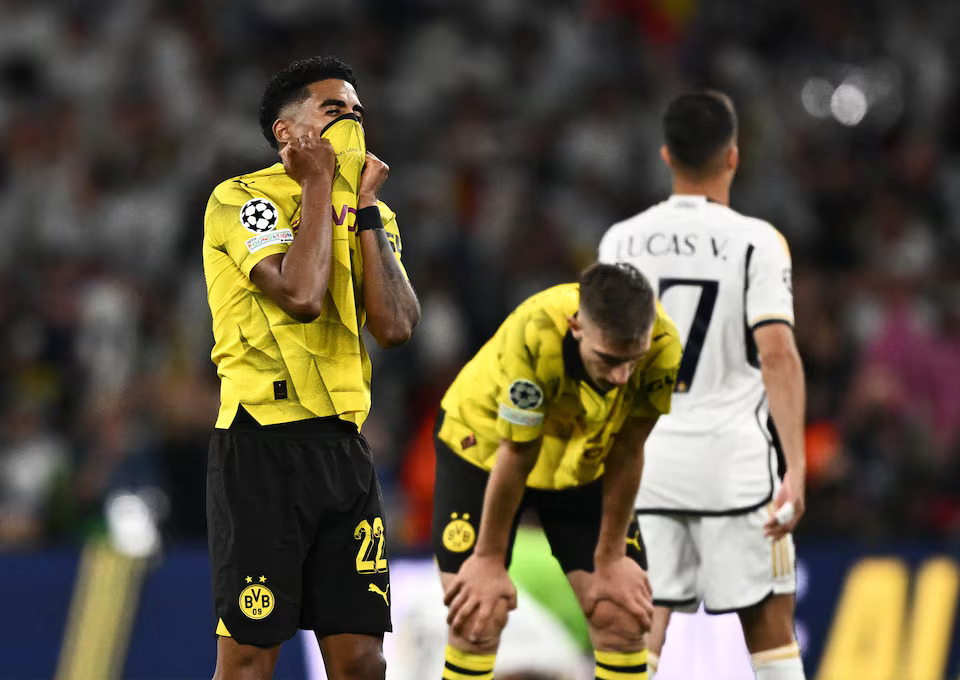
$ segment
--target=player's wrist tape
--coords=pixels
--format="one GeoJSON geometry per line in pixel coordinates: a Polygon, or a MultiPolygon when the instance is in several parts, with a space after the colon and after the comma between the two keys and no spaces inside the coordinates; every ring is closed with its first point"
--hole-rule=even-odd
{"type": "Polygon", "coordinates": [[[356,223],[356,234],[368,230],[379,229],[383,229],[383,225],[381,219],[378,206],[374,205],[357,210],[356,223]]]}

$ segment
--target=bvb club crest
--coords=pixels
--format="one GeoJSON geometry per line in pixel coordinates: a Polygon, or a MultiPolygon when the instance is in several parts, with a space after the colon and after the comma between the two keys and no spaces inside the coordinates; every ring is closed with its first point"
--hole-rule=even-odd
{"type": "Polygon", "coordinates": [[[257,583],[253,583],[254,579],[248,575],[245,580],[249,584],[241,592],[239,598],[239,605],[241,610],[248,618],[256,620],[265,618],[273,611],[275,600],[273,593],[265,584],[266,576],[260,576],[257,583]]]}
{"type": "Polygon", "coordinates": [[[457,513],[451,513],[451,520],[443,530],[442,541],[445,548],[451,552],[460,553],[467,551],[474,545],[476,538],[476,532],[473,527],[469,522],[470,517],[469,513],[464,513],[460,519],[457,513]]]}

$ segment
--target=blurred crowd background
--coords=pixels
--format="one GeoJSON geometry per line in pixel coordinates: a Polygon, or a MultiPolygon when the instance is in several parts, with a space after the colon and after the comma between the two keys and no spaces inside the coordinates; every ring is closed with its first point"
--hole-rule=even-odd
{"type": "Polygon", "coordinates": [[[56,2],[0,0],[0,545],[9,549],[76,542],[105,529],[105,503],[120,491],[139,492],[160,519],[167,544],[204,540],[205,449],[219,399],[200,253],[205,202],[217,182],[277,161],[256,127],[260,93],[269,76],[294,58],[335,53],[353,65],[358,74],[368,147],[392,166],[383,197],[399,215],[405,266],[421,298],[424,318],[408,347],[374,352],[374,407],[364,430],[376,453],[389,506],[393,554],[426,551],[432,488],[432,422],[439,398],[457,370],[522,297],[574,276],[591,261],[605,227],[667,197],[670,180],[658,157],[661,111],[670,97],[693,86],[725,89],[739,108],[741,164],[732,206],[777,225],[793,246],[797,335],[808,378],[809,509],[797,539],[840,537],[865,541],[907,538],[960,539],[960,104],[960,4],[931,0],[710,0],[83,0],[56,2]]]}

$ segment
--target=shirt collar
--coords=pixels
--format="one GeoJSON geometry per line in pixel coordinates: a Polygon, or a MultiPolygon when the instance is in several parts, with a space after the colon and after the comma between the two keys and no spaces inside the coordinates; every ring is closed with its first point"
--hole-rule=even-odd
{"type": "Polygon", "coordinates": [[[708,200],[706,196],[702,195],[686,194],[673,194],[667,199],[667,203],[674,207],[683,207],[687,208],[692,207],[700,207],[706,204],[708,200]]]}
{"type": "Polygon", "coordinates": [[[601,390],[590,378],[583,363],[579,350],[579,344],[569,329],[563,339],[562,346],[562,354],[564,366],[567,374],[576,381],[584,382],[595,392],[599,395],[604,395],[610,390],[601,390]]]}

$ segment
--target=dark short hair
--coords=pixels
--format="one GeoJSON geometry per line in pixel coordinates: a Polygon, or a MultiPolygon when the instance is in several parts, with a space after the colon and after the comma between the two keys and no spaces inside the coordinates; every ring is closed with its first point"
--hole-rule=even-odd
{"type": "Polygon", "coordinates": [[[273,123],[278,119],[280,111],[289,104],[305,100],[309,95],[307,88],[312,83],[328,79],[337,79],[346,81],[356,88],[357,83],[351,67],[336,57],[330,56],[318,56],[296,61],[271,77],[264,90],[261,100],[259,112],[259,121],[262,134],[274,149],[280,148],[273,131],[273,123]]]}
{"type": "Polygon", "coordinates": [[[663,127],[666,145],[673,160],[683,169],[696,173],[708,171],[720,152],[734,140],[737,130],[737,118],[732,102],[726,94],[709,90],[683,94],[670,101],[663,117],[663,127]]]}
{"type": "Polygon", "coordinates": [[[627,263],[608,264],[604,263],[595,263],[582,272],[580,279],[580,310],[615,342],[634,342],[642,339],[652,326],[656,315],[655,294],[649,281],[638,269],[627,263]]]}

